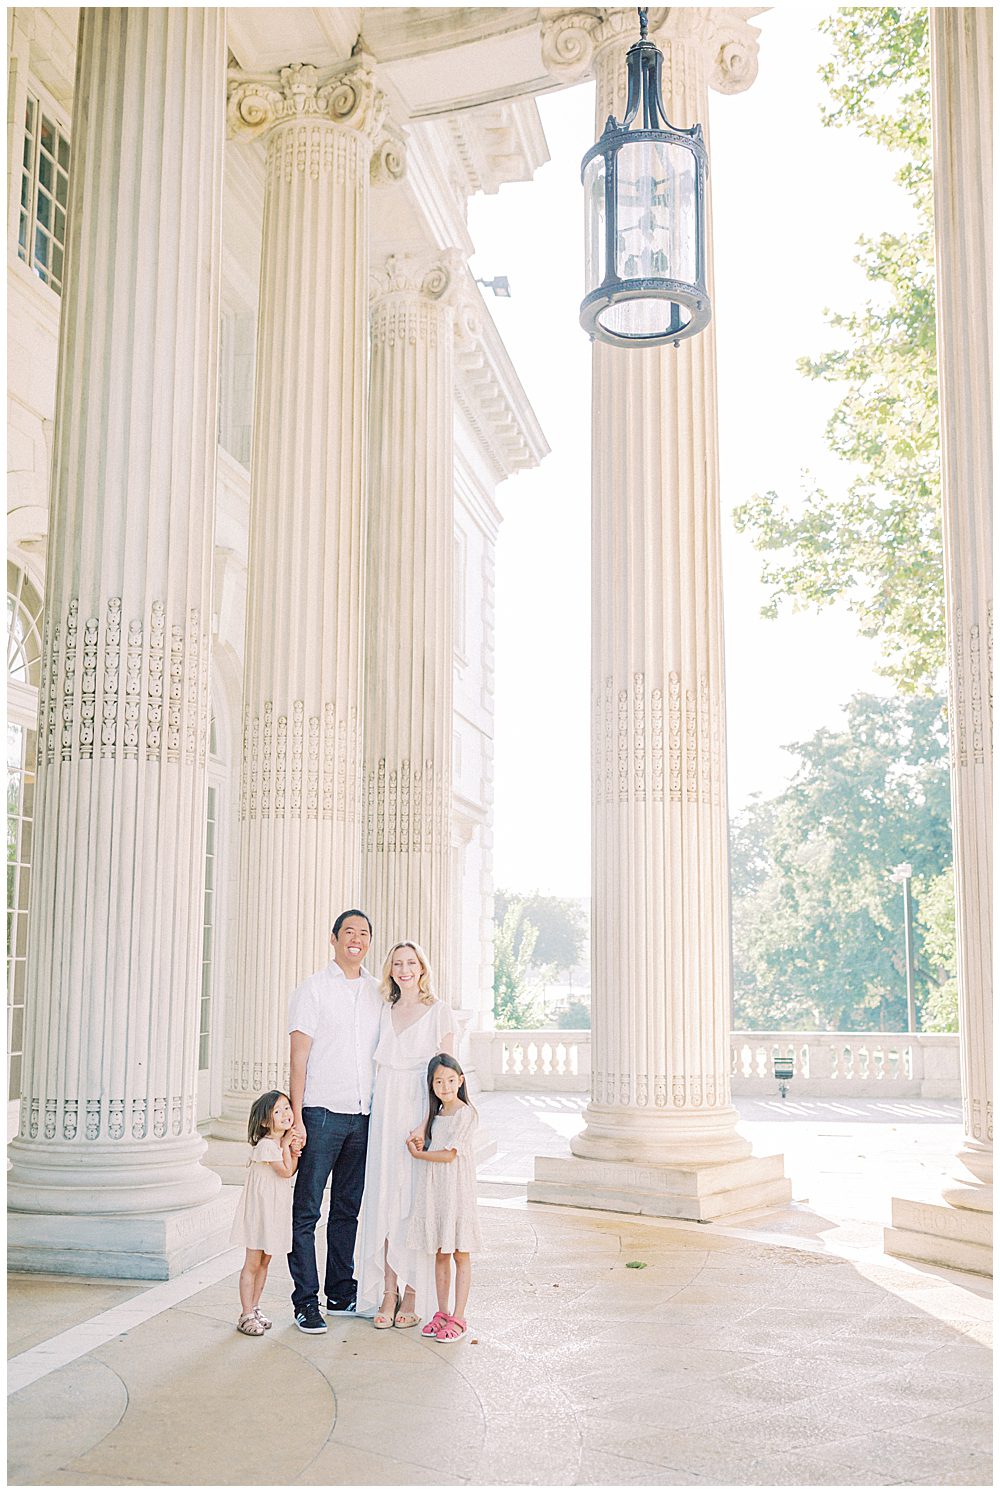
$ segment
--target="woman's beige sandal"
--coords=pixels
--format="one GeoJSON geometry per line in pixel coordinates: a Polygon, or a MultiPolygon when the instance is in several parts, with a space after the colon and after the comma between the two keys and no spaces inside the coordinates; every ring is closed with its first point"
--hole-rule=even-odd
{"type": "Polygon", "coordinates": [[[395,1304],[391,1312],[380,1309],[373,1317],[373,1327],[377,1330],[384,1330],[393,1327],[399,1310],[400,1298],[397,1292],[395,1300],[395,1304]]]}
{"type": "Polygon", "coordinates": [[[242,1315],[236,1325],[238,1331],[245,1335],[252,1336],[264,1336],[265,1328],[257,1316],[255,1310],[242,1315]]]}

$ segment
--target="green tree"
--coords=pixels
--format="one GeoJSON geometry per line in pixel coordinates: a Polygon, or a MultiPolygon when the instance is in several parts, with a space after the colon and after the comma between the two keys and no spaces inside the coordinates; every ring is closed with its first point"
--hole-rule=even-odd
{"type": "Polygon", "coordinates": [[[914,891],[919,913],[917,923],[922,939],[924,955],[934,977],[922,1009],[922,1025],[925,1030],[935,1032],[954,1032],[958,1030],[958,1005],[956,927],[953,868],[949,868],[938,876],[916,884],[914,891]]]}
{"type": "Polygon", "coordinates": [[[531,971],[538,931],[527,917],[524,900],[514,899],[507,902],[502,915],[495,924],[494,937],[494,1015],[498,1027],[509,1029],[529,1028],[537,1024],[536,1011],[540,985],[537,976],[532,980],[531,971]]]}
{"type": "Polygon", "coordinates": [[[543,895],[539,893],[518,894],[498,889],[495,895],[495,918],[498,924],[502,921],[508,907],[514,902],[522,903],[525,916],[537,930],[534,958],[536,964],[550,966],[556,971],[570,969],[580,961],[587,930],[585,914],[579,902],[575,900],[543,895]]]}
{"type": "MultiPolygon", "coordinates": [[[[941,875],[951,861],[947,741],[941,698],[883,698],[859,693],[848,705],[844,731],[819,730],[809,741],[791,746],[801,764],[790,786],[778,798],[753,804],[733,825],[735,1026],[762,1029],[906,1029],[901,900],[887,873],[900,862],[908,860],[924,883],[941,875]]],[[[938,984],[925,953],[917,925],[917,997],[922,1003],[938,984]]]]}
{"type": "Polygon", "coordinates": [[[880,640],[883,671],[903,692],[934,691],[945,658],[935,342],[933,224],[931,175],[928,11],[891,7],[844,8],[819,23],[831,42],[832,58],[820,71],[831,100],[822,117],[830,127],[852,127],[901,158],[896,178],[910,199],[915,223],[914,231],[860,238],[856,260],[877,291],[859,313],[825,313],[838,335],[835,349],[798,363],[805,376],[842,386],[844,393],[825,430],[828,444],[854,471],[843,490],[835,493],[813,486],[795,513],[772,491],[756,495],[735,511],[735,523],[765,556],[761,578],[772,590],[763,615],[775,616],[784,602],[796,609],[847,599],[863,635],[880,640]]]}

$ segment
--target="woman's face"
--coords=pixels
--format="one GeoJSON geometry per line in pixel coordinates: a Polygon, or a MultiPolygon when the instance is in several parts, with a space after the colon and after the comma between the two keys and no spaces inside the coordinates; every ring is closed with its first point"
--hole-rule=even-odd
{"type": "Polygon", "coordinates": [[[422,972],[422,967],[416,952],[411,948],[403,946],[397,949],[394,953],[390,969],[391,975],[402,995],[418,994],[419,982],[422,972]]]}
{"type": "Polygon", "coordinates": [[[463,1075],[440,1063],[434,1073],[432,1080],[433,1092],[443,1105],[456,1098],[464,1080],[463,1075]]]}

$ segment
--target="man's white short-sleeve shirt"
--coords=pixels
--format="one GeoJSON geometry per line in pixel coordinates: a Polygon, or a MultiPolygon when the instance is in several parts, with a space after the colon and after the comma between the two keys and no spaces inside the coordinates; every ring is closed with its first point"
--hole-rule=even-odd
{"type": "Polygon", "coordinates": [[[378,1042],[381,1011],[384,1004],[376,979],[363,967],[357,980],[349,980],[334,959],[327,967],[304,980],[290,998],[288,1032],[300,1031],[313,1039],[307,1062],[303,1107],[323,1107],[335,1113],[370,1114],[374,1079],[374,1052],[378,1042]]]}

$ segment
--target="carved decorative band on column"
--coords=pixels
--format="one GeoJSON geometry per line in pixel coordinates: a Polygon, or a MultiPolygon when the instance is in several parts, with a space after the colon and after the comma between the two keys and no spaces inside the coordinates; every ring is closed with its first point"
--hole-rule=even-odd
{"type": "Polygon", "coordinates": [[[61,1100],[24,1097],[21,1102],[21,1133],[34,1140],[41,1136],[48,1141],[58,1138],[66,1141],[129,1140],[143,1140],[150,1134],[159,1139],[193,1130],[195,1123],[194,1097],[181,1095],[172,1097],[134,1098],[129,1106],[124,1098],[88,1100],[84,1102],[84,1128],[81,1136],[79,1125],[80,1099],[61,1100]],[[148,1123],[152,1111],[152,1126],[148,1123]]]}
{"type": "Polygon", "coordinates": [[[703,672],[694,687],[683,688],[680,675],[672,670],[664,688],[648,688],[644,673],[634,672],[629,686],[616,688],[612,676],[606,678],[601,696],[594,703],[599,722],[595,722],[594,740],[599,759],[595,773],[595,790],[598,803],[633,802],[663,801],[665,790],[670,801],[720,805],[722,801],[721,758],[721,700],[703,672]],[[664,694],[666,698],[666,736],[664,740],[664,694]]]}
{"type": "Polygon", "coordinates": [[[649,1107],[649,1094],[651,1088],[654,1108],[700,1108],[729,1102],[728,1093],[723,1092],[724,1084],[713,1076],[655,1074],[651,1079],[645,1074],[634,1075],[595,1069],[592,1075],[594,1102],[613,1107],[649,1107]]]}
{"type": "Polygon", "coordinates": [[[992,752],[993,719],[992,658],[992,605],[986,609],[986,656],[984,668],[982,631],[978,622],[967,627],[961,605],[953,608],[953,625],[950,638],[951,663],[950,676],[951,709],[950,732],[953,761],[960,767],[985,764],[987,754],[992,752]]]}
{"type": "MultiPolygon", "coordinates": [[[[74,596],[68,604],[64,627],[57,621],[46,629],[44,665],[40,688],[38,762],[55,763],[57,727],[60,760],[64,763],[93,760],[98,717],[100,721],[99,755],[105,759],[138,760],[145,692],[145,760],[160,761],[162,727],[165,613],[163,602],[153,602],[146,639],[141,619],[132,618],[127,625],[123,692],[121,667],[122,599],[115,596],[107,600],[103,628],[97,615],[84,620],[82,662],[78,668],[79,602],[74,596]]],[[[171,644],[167,760],[179,761],[183,726],[185,763],[204,765],[207,742],[208,690],[208,636],[201,627],[198,610],[189,611],[187,629],[176,623],[171,628],[171,644]]]]}
{"type": "Polygon", "coordinates": [[[225,1080],[227,1092],[234,1094],[256,1095],[263,1091],[276,1088],[287,1089],[288,1079],[288,1066],[273,1061],[268,1063],[260,1062],[251,1063],[237,1059],[232,1059],[227,1063],[225,1080]]]}
{"type": "Polygon", "coordinates": [[[240,820],[320,819],[344,821],[347,808],[348,742],[357,739],[357,709],[352,706],[349,721],[338,716],[333,702],[325,703],[322,714],[306,716],[303,700],[293,701],[290,733],[288,714],[274,715],[274,702],[265,700],[262,715],[251,715],[249,708],[244,715],[240,801],[240,820]]]}
{"type": "Polygon", "coordinates": [[[388,767],[385,758],[381,758],[367,770],[365,845],[367,851],[414,853],[435,851],[450,847],[450,825],[448,807],[450,796],[450,773],[435,767],[432,758],[415,767],[406,758],[396,767],[388,767]]]}

